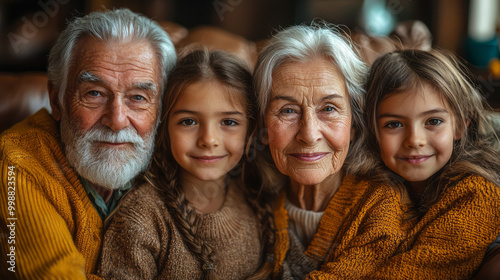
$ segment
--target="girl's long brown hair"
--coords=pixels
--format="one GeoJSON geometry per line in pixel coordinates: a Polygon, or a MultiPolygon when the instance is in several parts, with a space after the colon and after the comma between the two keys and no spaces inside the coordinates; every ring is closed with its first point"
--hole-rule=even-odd
{"type": "Polygon", "coordinates": [[[455,140],[452,154],[448,163],[438,172],[430,178],[427,188],[420,194],[412,199],[412,206],[417,216],[422,216],[438,200],[441,193],[451,180],[459,178],[463,175],[474,174],[485,178],[498,186],[500,182],[500,157],[498,149],[498,138],[488,116],[489,107],[477,88],[470,72],[454,55],[438,50],[427,51],[413,50],[400,50],[385,55],[377,59],[372,66],[367,86],[366,111],[366,118],[369,129],[369,136],[366,153],[371,156],[370,164],[377,162],[371,169],[373,178],[396,185],[394,182],[399,181],[393,172],[385,166],[380,158],[380,151],[378,142],[377,117],[377,107],[384,98],[391,94],[410,91],[419,87],[421,83],[425,83],[434,88],[449,105],[454,116],[457,132],[461,134],[460,139],[455,140]]]}
{"type": "MultiPolygon", "coordinates": [[[[166,91],[163,100],[162,118],[158,132],[155,150],[150,166],[143,178],[152,185],[163,192],[168,210],[181,234],[185,244],[194,255],[199,259],[204,279],[217,279],[214,267],[214,255],[218,253],[213,250],[212,245],[197,236],[199,223],[195,210],[186,203],[186,198],[182,187],[179,183],[179,167],[172,154],[168,132],[168,121],[170,112],[183,90],[192,84],[201,81],[217,81],[230,89],[231,94],[240,93],[246,104],[246,114],[249,119],[246,150],[242,160],[238,166],[230,172],[233,176],[240,175],[244,184],[243,190],[247,201],[254,211],[261,224],[260,229],[261,242],[263,246],[261,255],[266,256],[271,255],[274,242],[274,223],[271,205],[269,201],[270,197],[260,193],[260,186],[251,165],[247,164],[250,160],[249,154],[255,151],[253,144],[256,132],[256,122],[254,116],[256,111],[256,103],[252,85],[252,77],[246,65],[231,55],[221,51],[196,50],[180,58],[169,78],[166,91]]],[[[253,278],[263,279],[269,275],[269,265],[266,261],[262,265],[253,278]]]]}

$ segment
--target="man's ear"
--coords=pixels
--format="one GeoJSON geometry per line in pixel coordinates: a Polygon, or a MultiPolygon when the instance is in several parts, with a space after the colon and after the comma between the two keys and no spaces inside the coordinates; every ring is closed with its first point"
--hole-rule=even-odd
{"type": "Polygon", "coordinates": [[[61,120],[62,104],[60,104],[59,97],[59,89],[56,89],[52,83],[53,82],[48,81],[47,86],[49,94],[50,106],[51,104],[52,112],[52,116],[56,121],[60,121],[61,120]]]}

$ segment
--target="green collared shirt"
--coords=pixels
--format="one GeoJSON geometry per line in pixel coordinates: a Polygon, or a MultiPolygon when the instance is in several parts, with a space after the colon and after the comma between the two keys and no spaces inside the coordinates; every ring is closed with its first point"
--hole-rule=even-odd
{"type": "Polygon", "coordinates": [[[133,180],[128,183],[122,188],[118,190],[114,190],[112,195],[110,199],[107,203],[103,199],[92,186],[89,181],[81,177],[79,177],[82,184],[87,193],[88,196],[98,213],[102,220],[104,221],[109,214],[115,209],[121,199],[133,185],[133,180]]]}

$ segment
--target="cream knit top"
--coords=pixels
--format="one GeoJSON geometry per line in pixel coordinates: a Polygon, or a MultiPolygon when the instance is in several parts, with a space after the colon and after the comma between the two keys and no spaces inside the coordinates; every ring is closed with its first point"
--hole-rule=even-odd
{"type": "Polygon", "coordinates": [[[313,238],[319,226],[321,219],[323,215],[323,212],[317,212],[310,210],[306,210],[298,207],[293,204],[287,199],[285,201],[285,208],[288,212],[289,224],[289,228],[299,239],[304,246],[307,247],[313,238]]]}

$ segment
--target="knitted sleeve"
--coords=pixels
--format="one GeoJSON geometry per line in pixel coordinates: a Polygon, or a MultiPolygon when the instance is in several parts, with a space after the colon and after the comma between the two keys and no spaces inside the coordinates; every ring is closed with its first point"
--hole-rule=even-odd
{"type": "Polygon", "coordinates": [[[500,229],[500,192],[498,187],[482,178],[471,176],[457,184],[446,189],[441,198],[420,220],[407,221],[396,218],[391,222],[392,217],[389,215],[386,222],[376,226],[382,217],[378,215],[368,215],[363,225],[359,227],[361,233],[349,242],[345,249],[340,246],[343,252],[339,253],[332,261],[325,264],[319,271],[315,271],[309,275],[309,279],[343,279],[347,278],[388,279],[468,279],[479,266],[487,247],[496,237],[500,229]],[[373,228],[372,233],[363,229],[373,228]],[[381,231],[387,232],[381,235],[381,231]]]}
{"type": "Polygon", "coordinates": [[[446,190],[439,202],[434,205],[409,233],[412,243],[403,244],[401,252],[393,256],[376,270],[372,276],[377,279],[386,278],[390,275],[392,279],[468,279],[479,266],[488,246],[496,237],[500,231],[500,192],[498,187],[482,178],[471,176],[446,190]]]}
{"type": "Polygon", "coordinates": [[[107,230],[104,237],[101,261],[98,274],[105,279],[155,279],[161,271],[161,267],[156,266],[160,261],[161,250],[168,251],[160,246],[166,246],[168,242],[162,242],[162,238],[166,238],[166,231],[162,222],[162,215],[159,207],[155,208],[156,204],[155,199],[142,191],[146,185],[142,185],[124,197],[117,211],[112,218],[111,224],[107,230]]]}
{"type": "MultiPolygon", "coordinates": [[[[2,279],[87,279],[85,272],[85,260],[82,254],[77,250],[67,224],[45,195],[36,187],[36,183],[28,173],[16,166],[0,161],[0,231],[1,235],[0,244],[0,274],[2,279]]],[[[89,279],[101,279],[94,275],[89,275],[89,279]]]]}
{"type": "MultiPolygon", "coordinates": [[[[402,215],[403,211],[398,203],[394,192],[384,187],[372,187],[366,194],[353,208],[350,214],[347,216],[327,258],[319,270],[312,271],[305,279],[360,279],[369,275],[373,271],[383,264],[384,260],[394,254],[405,233],[401,231],[398,223],[399,219],[402,215]]],[[[327,212],[324,214],[331,214],[327,212]]]]}

